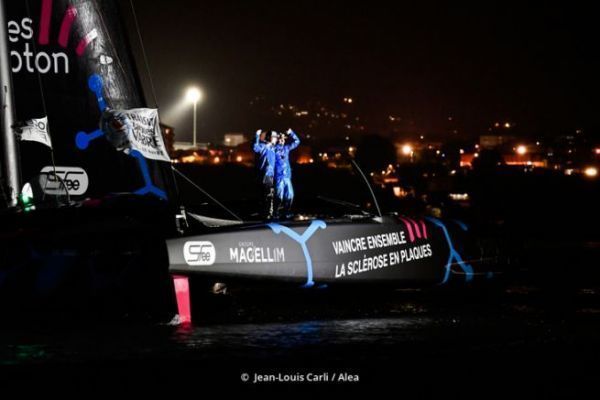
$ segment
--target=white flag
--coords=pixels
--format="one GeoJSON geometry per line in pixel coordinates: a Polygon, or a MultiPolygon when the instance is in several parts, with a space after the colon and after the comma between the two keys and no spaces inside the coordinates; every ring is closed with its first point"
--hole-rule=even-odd
{"type": "Polygon", "coordinates": [[[159,124],[158,110],[154,109],[138,108],[139,109],[121,110],[108,110],[103,113],[101,124],[101,128],[105,133],[107,138],[114,146],[118,150],[128,152],[132,150],[137,150],[146,158],[155,160],[170,161],[163,139],[159,124]]]}
{"type": "Polygon", "coordinates": [[[22,132],[20,136],[20,140],[27,141],[33,141],[41,143],[51,148],[52,148],[51,138],[48,132],[48,121],[46,117],[39,119],[33,119],[26,122],[26,125],[22,128],[22,132]]]}

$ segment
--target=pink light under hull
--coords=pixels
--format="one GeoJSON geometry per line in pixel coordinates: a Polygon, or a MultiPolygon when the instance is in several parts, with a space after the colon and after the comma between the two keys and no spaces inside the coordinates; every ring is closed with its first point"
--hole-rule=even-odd
{"type": "Polygon", "coordinates": [[[173,279],[178,309],[179,319],[181,323],[192,323],[191,309],[190,296],[189,281],[188,277],[184,276],[177,275],[173,275],[172,278],[173,279]]]}

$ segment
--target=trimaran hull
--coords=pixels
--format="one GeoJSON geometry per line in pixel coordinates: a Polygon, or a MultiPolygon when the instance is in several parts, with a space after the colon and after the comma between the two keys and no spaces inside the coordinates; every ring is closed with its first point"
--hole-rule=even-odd
{"type": "Polygon", "coordinates": [[[168,247],[171,273],[176,274],[204,276],[216,279],[258,279],[297,283],[305,287],[358,283],[387,284],[402,286],[444,284],[454,280],[468,282],[477,277],[491,277],[495,271],[490,270],[491,262],[469,236],[466,226],[457,222],[446,222],[433,218],[412,218],[391,216],[380,219],[371,219],[360,222],[348,222],[317,220],[290,223],[278,222],[221,229],[211,232],[168,240],[168,247]]]}
{"type": "MultiPolygon", "coordinates": [[[[163,288],[170,285],[169,272],[174,278],[178,309],[184,321],[190,319],[188,276],[215,282],[271,283],[312,289],[356,284],[402,287],[423,287],[492,277],[495,271],[464,225],[427,217],[390,216],[341,220],[318,219],[290,222],[249,223],[187,231],[185,235],[175,237],[173,187],[170,164],[116,151],[105,139],[97,123],[106,107],[128,109],[144,106],[140,84],[122,26],[117,1],[81,0],[41,0],[32,2],[0,2],[8,11],[10,43],[6,42],[2,49],[3,71],[9,71],[8,59],[12,61],[12,80],[15,84],[15,105],[8,110],[20,121],[47,117],[53,150],[37,142],[20,142],[21,174],[25,181],[35,180],[41,171],[51,171],[63,165],[85,172],[87,193],[72,194],[72,204],[59,210],[39,209],[28,213],[14,209],[3,216],[0,279],[0,296],[3,306],[16,309],[23,298],[36,307],[50,298],[59,297],[71,303],[83,302],[83,298],[109,299],[116,292],[125,302],[143,292],[143,299],[131,302],[142,309],[151,304],[170,304],[173,295],[165,295],[163,288]],[[159,195],[162,206],[139,207],[143,197],[114,196],[107,201],[89,201],[82,207],[84,198],[99,198],[114,192],[159,195]]],[[[18,179],[9,180],[10,205],[14,205],[20,186],[18,179]]],[[[79,187],[75,178],[64,176],[65,186],[79,187]]],[[[4,158],[17,159],[17,150],[8,148],[4,158]]],[[[13,138],[10,124],[2,132],[4,138],[13,138]]]]}

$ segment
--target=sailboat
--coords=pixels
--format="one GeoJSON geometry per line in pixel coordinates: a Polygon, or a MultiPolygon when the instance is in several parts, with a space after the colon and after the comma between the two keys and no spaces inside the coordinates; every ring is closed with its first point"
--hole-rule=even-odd
{"type": "Polygon", "coordinates": [[[0,306],[9,310],[64,308],[111,310],[126,314],[134,310],[144,313],[157,310],[170,312],[171,285],[168,274],[164,238],[175,233],[172,173],[168,156],[160,135],[156,110],[147,109],[124,23],[123,9],[117,1],[21,0],[1,3],[0,55],[2,98],[2,195],[5,205],[0,218],[0,306]],[[105,118],[107,110],[121,110],[136,125],[124,134],[140,144],[121,152],[111,141],[107,124],[119,122],[105,118]]]}
{"type": "MultiPolygon", "coordinates": [[[[288,288],[308,291],[344,287],[356,290],[363,288],[413,288],[471,284],[492,279],[504,268],[497,252],[490,252],[473,230],[460,221],[448,221],[424,215],[404,215],[401,210],[382,213],[369,181],[355,162],[351,161],[376,209],[372,212],[361,210],[331,217],[325,215],[301,216],[287,221],[244,220],[204,192],[232,217],[226,218],[189,212],[175,190],[175,170],[165,154],[154,110],[147,108],[118,2],[110,0],[31,0],[20,2],[1,2],[0,25],[6,27],[0,36],[2,93],[3,191],[7,206],[0,216],[0,307],[88,307],[129,312],[177,314],[179,322],[192,322],[190,293],[196,281],[233,285],[288,288]],[[17,140],[18,121],[35,121],[45,126],[40,131],[51,136],[51,147],[42,140],[17,140]],[[125,126],[131,137],[123,143],[119,134],[125,126]]],[[[32,122],[21,127],[31,134],[32,122]]]]}

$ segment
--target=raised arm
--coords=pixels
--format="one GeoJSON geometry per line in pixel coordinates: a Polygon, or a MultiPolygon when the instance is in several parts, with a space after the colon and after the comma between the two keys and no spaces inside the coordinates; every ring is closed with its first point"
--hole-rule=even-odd
{"type": "Polygon", "coordinates": [[[296,148],[300,145],[300,140],[296,134],[292,129],[288,129],[287,133],[292,139],[292,143],[289,144],[288,147],[290,151],[295,149],[296,148]]]}
{"type": "Polygon", "coordinates": [[[264,144],[260,143],[260,139],[261,129],[260,129],[256,131],[256,135],[255,142],[253,146],[253,148],[254,152],[259,153],[261,153],[264,147],[264,144]]]}

